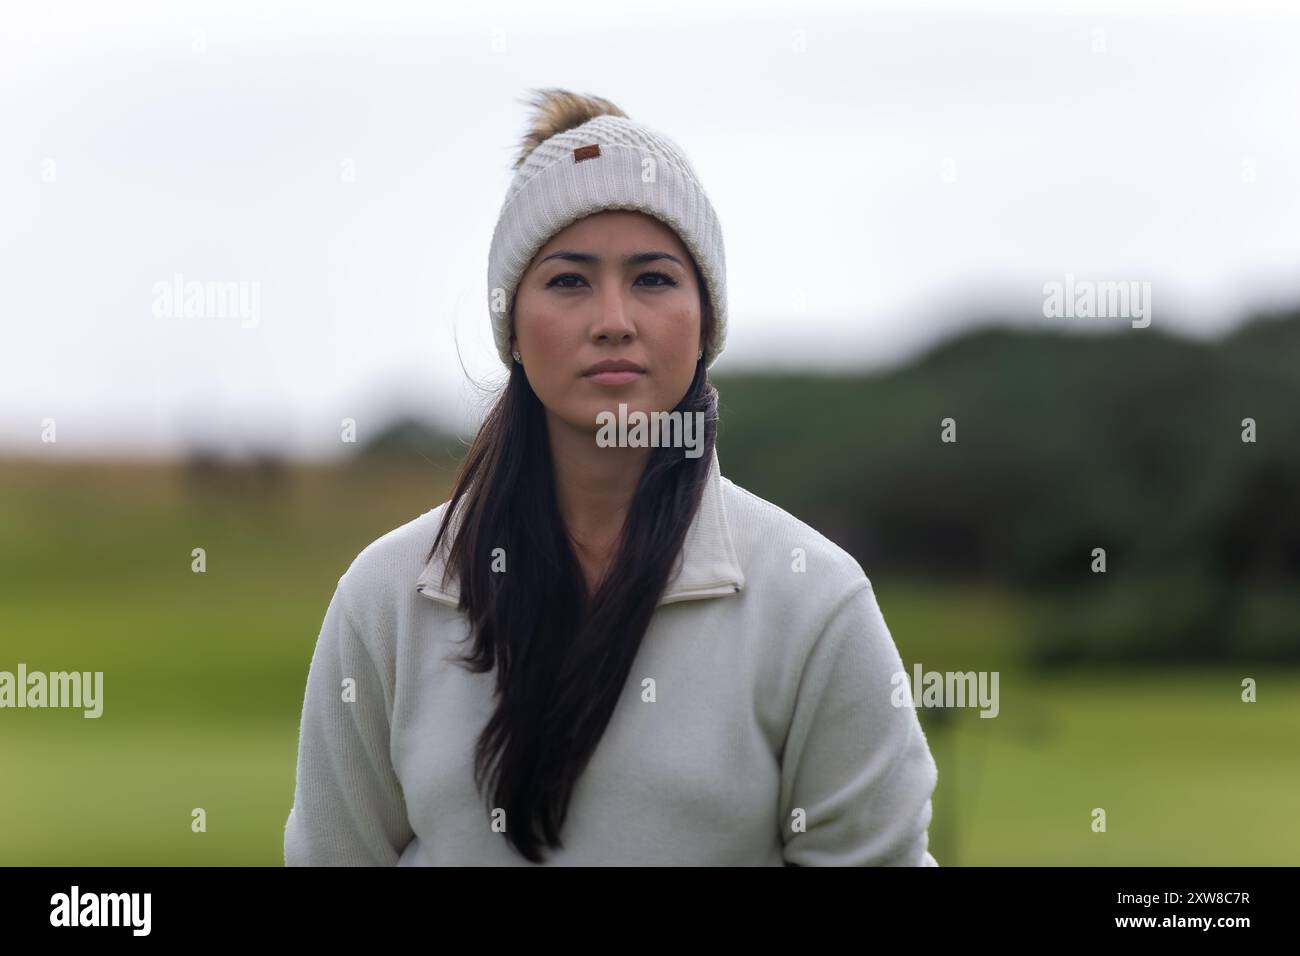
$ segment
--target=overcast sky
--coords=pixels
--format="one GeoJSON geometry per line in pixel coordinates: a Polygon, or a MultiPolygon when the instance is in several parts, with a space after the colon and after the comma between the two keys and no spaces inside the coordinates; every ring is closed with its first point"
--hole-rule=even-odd
{"type": "Polygon", "coordinates": [[[696,167],[722,221],[728,263],[729,339],[715,372],[769,364],[861,369],[899,362],[986,310],[1090,332],[1128,324],[1042,316],[1044,282],[1075,278],[1151,282],[1153,328],[1216,335],[1254,306],[1300,300],[1300,7],[1288,3],[942,4],[740,4],[468,3],[458,12],[400,3],[73,4],[38,2],[0,5],[0,454],[170,454],[196,441],[315,457],[340,454],[339,420],[355,417],[362,437],[403,408],[464,428],[483,401],[470,379],[493,385],[504,372],[492,346],[486,303],[486,254],[533,86],[558,86],[603,96],[680,143],[696,167]],[[159,314],[156,284],[182,280],[238,282],[258,293],[258,322],[159,314]],[[55,420],[57,445],[41,443],[43,420],[55,420]]]}

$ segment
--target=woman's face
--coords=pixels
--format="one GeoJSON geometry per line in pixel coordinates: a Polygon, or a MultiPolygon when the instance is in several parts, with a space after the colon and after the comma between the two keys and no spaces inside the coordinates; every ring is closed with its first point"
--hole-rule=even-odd
{"type": "Polygon", "coordinates": [[[631,412],[671,411],[682,398],[693,379],[702,343],[700,288],[690,254],[673,229],[653,217],[636,211],[605,210],[576,221],[557,233],[540,249],[521,278],[516,294],[512,346],[519,354],[528,381],[546,409],[552,426],[560,423],[594,434],[602,410],[617,414],[620,402],[631,412]],[[622,372],[592,372],[593,366],[610,360],[631,363],[636,369],[622,372]]]}

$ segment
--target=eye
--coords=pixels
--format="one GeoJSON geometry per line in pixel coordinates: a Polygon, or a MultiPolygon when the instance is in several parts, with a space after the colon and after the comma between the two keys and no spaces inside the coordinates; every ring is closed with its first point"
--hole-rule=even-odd
{"type": "MultiPolygon", "coordinates": [[[[555,276],[547,282],[546,288],[561,288],[570,289],[579,288],[579,285],[571,284],[568,280],[573,280],[585,284],[585,278],[575,273],[566,273],[555,276]]],[[[678,286],[677,281],[667,274],[660,272],[649,272],[639,275],[638,281],[649,278],[663,280],[646,284],[645,287],[654,288],[668,288],[678,286]]]]}

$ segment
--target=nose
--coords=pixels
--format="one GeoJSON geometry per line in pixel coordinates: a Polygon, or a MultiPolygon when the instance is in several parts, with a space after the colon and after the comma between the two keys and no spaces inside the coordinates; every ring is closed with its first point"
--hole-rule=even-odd
{"type": "Polygon", "coordinates": [[[591,333],[593,341],[610,344],[624,344],[633,340],[636,334],[636,329],[622,291],[616,284],[610,284],[600,297],[597,317],[592,326],[591,333]]]}

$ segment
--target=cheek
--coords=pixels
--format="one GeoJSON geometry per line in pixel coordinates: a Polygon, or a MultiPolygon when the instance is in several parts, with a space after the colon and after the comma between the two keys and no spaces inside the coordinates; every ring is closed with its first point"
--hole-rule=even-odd
{"type": "Polygon", "coordinates": [[[581,347],[581,329],[572,314],[554,306],[544,304],[544,300],[535,300],[535,305],[523,314],[523,320],[516,320],[515,331],[518,345],[526,363],[532,360],[532,368],[546,378],[552,378],[566,370],[581,347]]]}
{"type": "Polygon", "coordinates": [[[659,387],[662,391],[655,403],[669,409],[684,395],[694,377],[699,349],[700,321],[698,313],[687,309],[674,315],[671,320],[660,325],[660,334],[656,336],[654,353],[660,370],[659,387]]]}
{"type": "Polygon", "coordinates": [[[656,343],[656,350],[664,361],[669,362],[675,369],[684,365],[693,366],[700,347],[701,320],[698,311],[687,308],[670,314],[657,328],[656,343]]]}
{"type": "Polygon", "coordinates": [[[546,407],[562,407],[571,400],[574,375],[574,356],[578,354],[581,343],[575,340],[575,325],[572,315],[552,305],[548,307],[544,297],[536,297],[530,302],[521,296],[515,327],[517,345],[523,356],[525,377],[538,397],[546,407]]]}

